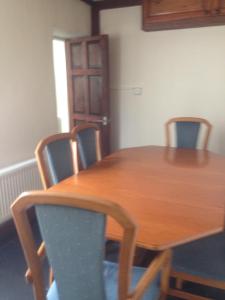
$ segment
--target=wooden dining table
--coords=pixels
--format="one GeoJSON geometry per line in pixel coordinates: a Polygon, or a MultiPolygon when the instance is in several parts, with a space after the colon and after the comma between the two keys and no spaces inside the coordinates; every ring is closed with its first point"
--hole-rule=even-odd
{"type": "MultiPolygon", "coordinates": [[[[155,146],[140,147],[124,149],[113,153],[89,168],[53,186],[50,191],[65,192],[90,196],[112,201],[123,207],[136,221],[138,226],[137,245],[152,250],[163,250],[223,231],[224,227],[225,195],[225,156],[215,154],[209,151],[171,148],[155,146]]],[[[118,240],[122,237],[121,228],[112,220],[108,220],[106,233],[108,238],[118,240]]]]}

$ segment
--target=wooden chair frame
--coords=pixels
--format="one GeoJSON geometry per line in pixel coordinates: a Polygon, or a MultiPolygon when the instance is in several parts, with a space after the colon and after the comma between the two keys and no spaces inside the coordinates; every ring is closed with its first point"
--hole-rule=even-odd
{"type": "Polygon", "coordinates": [[[124,209],[115,203],[92,197],[85,197],[74,194],[59,193],[55,193],[43,191],[38,191],[34,192],[24,193],[11,205],[14,220],[17,230],[24,252],[27,263],[30,270],[30,274],[32,278],[34,294],[36,300],[46,300],[45,290],[40,258],[38,254],[27,214],[27,209],[32,206],[39,205],[54,205],[74,207],[93,211],[105,214],[114,219],[123,229],[123,237],[121,242],[121,246],[119,264],[119,287],[118,292],[120,300],[130,299],[137,300],[141,299],[146,289],[159,271],[162,269],[161,298],[159,299],[165,299],[168,291],[168,280],[170,272],[170,264],[171,254],[169,250],[160,252],[154,261],[153,261],[139,281],[135,289],[129,294],[129,289],[132,264],[135,247],[135,242],[137,227],[134,221],[127,213],[124,209]]]}
{"type": "MultiPolygon", "coordinates": [[[[73,164],[73,169],[74,167],[74,162],[73,160],[74,158],[72,154],[72,138],[71,133],[57,133],[59,134],[52,135],[46,138],[41,140],[38,144],[35,150],[35,155],[41,179],[42,184],[44,189],[47,190],[51,185],[49,174],[44,157],[44,153],[43,153],[46,146],[52,142],[67,138],[71,140],[71,157],[73,164]]],[[[45,246],[44,242],[42,242],[38,250],[38,254],[41,259],[45,256],[45,246]]],[[[25,279],[26,277],[27,282],[32,283],[32,278],[30,269],[28,268],[25,274],[25,279]]],[[[53,276],[51,268],[49,271],[49,283],[51,284],[53,280],[53,276]]]]}
{"type": "MultiPolygon", "coordinates": [[[[188,281],[203,285],[225,290],[225,282],[200,278],[200,277],[172,270],[171,273],[171,277],[174,277],[176,280],[176,289],[169,289],[169,295],[181,298],[181,299],[200,300],[209,300],[209,298],[204,297],[195,295],[181,290],[184,281],[188,281]]],[[[171,147],[170,129],[170,125],[173,123],[180,122],[197,122],[205,125],[207,129],[203,144],[203,150],[207,150],[208,143],[210,134],[212,129],[212,124],[211,126],[210,122],[205,119],[201,118],[187,117],[176,117],[178,118],[173,118],[167,121],[165,125],[166,133],[166,146],[171,147]]]]}
{"type": "Polygon", "coordinates": [[[176,289],[169,289],[169,290],[168,294],[172,296],[178,297],[182,299],[199,300],[211,300],[211,298],[203,297],[204,296],[199,296],[186,292],[182,291],[183,281],[187,281],[215,288],[225,290],[225,281],[219,281],[211,279],[205,279],[198,276],[196,276],[181,272],[177,272],[173,270],[171,272],[171,277],[174,277],[176,281],[176,289]]]}
{"type": "Polygon", "coordinates": [[[100,130],[98,126],[94,124],[87,123],[85,124],[77,125],[72,129],[71,134],[73,138],[73,143],[72,148],[73,146],[73,151],[74,159],[73,157],[75,174],[78,174],[80,170],[79,165],[80,165],[80,161],[76,136],[77,138],[77,133],[83,130],[88,129],[90,128],[95,129],[96,147],[96,160],[99,161],[102,159],[101,142],[101,134],[100,130]]]}
{"type": "Polygon", "coordinates": [[[210,122],[205,119],[201,118],[191,117],[176,117],[170,119],[165,123],[166,141],[166,145],[167,147],[171,147],[171,139],[170,130],[170,126],[172,123],[181,122],[193,122],[200,123],[205,125],[207,130],[206,133],[203,144],[203,150],[207,150],[208,143],[210,134],[212,129],[212,126],[210,122]]]}
{"type": "MultiPolygon", "coordinates": [[[[43,153],[44,149],[49,143],[63,139],[65,139],[67,138],[71,140],[71,159],[73,162],[72,147],[72,138],[71,133],[60,133],[48,137],[40,141],[37,146],[35,150],[35,154],[39,171],[41,178],[42,184],[44,188],[44,189],[48,189],[51,185],[50,178],[49,179],[48,169],[46,165],[43,153]]],[[[73,168],[74,166],[74,161],[73,163],[73,168]]]]}

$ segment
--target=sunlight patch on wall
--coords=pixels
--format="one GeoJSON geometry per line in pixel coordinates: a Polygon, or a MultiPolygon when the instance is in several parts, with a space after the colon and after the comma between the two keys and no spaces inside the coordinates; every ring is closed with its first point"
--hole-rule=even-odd
{"type": "Polygon", "coordinates": [[[67,82],[66,65],[65,44],[65,40],[54,39],[53,42],[53,56],[54,64],[55,84],[56,98],[57,106],[57,110],[58,128],[60,132],[65,132],[69,131],[69,122],[68,101],[67,82]]]}

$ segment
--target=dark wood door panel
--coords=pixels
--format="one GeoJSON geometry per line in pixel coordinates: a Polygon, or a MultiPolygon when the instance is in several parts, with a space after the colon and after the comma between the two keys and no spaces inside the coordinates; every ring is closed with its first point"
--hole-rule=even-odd
{"type": "Polygon", "coordinates": [[[108,38],[105,34],[100,36],[80,38],[66,41],[68,86],[70,118],[70,127],[72,128],[78,122],[88,122],[97,124],[101,130],[103,146],[103,154],[108,154],[110,147],[110,126],[109,122],[110,118],[109,101],[109,81],[108,58],[108,38]]]}
{"type": "Polygon", "coordinates": [[[102,109],[101,104],[103,96],[102,81],[102,77],[100,76],[89,76],[89,93],[90,91],[89,100],[89,113],[93,115],[102,115],[102,109]]]}
{"type": "Polygon", "coordinates": [[[88,59],[88,67],[91,68],[102,68],[102,53],[101,46],[99,42],[92,41],[87,43],[88,59]]]}
{"type": "Polygon", "coordinates": [[[204,1],[200,0],[178,0],[180,1],[174,0],[154,0],[156,1],[151,1],[149,5],[149,15],[159,15],[183,13],[199,11],[203,11],[202,10],[204,6],[204,1]]]}
{"type": "Polygon", "coordinates": [[[70,67],[75,68],[82,68],[84,65],[82,54],[82,43],[73,43],[75,44],[71,44],[71,60],[72,66],[70,67]]]}
{"type": "Polygon", "coordinates": [[[86,89],[85,91],[86,85],[86,78],[83,76],[73,76],[72,79],[73,96],[72,109],[73,113],[85,113],[86,109],[85,107],[87,104],[86,105],[87,100],[86,89]]]}

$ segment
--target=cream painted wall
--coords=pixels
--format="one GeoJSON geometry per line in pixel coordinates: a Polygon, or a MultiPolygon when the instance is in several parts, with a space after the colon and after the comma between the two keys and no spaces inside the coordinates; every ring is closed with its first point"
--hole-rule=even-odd
{"type": "Polygon", "coordinates": [[[110,58],[111,80],[112,137],[113,148],[119,148],[151,144],[164,145],[164,124],[167,119],[176,116],[200,116],[209,120],[214,126],[210,143],[210,150],[225,154],[225,26],[192,29],[150,32],[141,31],[141,7],[136,7],[126,8],[101,11],[101,32],[110,35],[110,58]],[[132,87],[143,87],[143,94],[139,96],[134,96],[132,87]]]}
{"type": "Polygon", "coordinates": [[[0,168],[28,159],[33,157],[36,144],[42,138],[57,131],[56,109],[52,49],[52,42],[53,36],[65,38],[67,37],[87,35],[90,34],[90,11],[87,5],[78,0],[2,0],[0,14],[0,168]]]}

